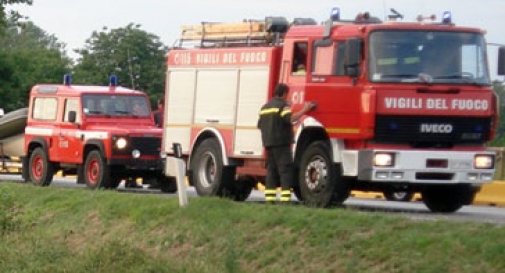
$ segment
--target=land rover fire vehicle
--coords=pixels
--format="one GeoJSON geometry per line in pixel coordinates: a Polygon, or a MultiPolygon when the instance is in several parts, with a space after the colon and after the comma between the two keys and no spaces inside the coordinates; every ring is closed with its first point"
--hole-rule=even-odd
{"type": "Polygon", "coordinates": [[[33,87],[30,93],[29,110],[25,134],[25,155],[23,165],[23,176],[36,185],[49,186],[55,173],[60,170],[65,174],[77,174],[77,183],[84,183],[90,188],[116,188],[122,180],[142,178],[146,181],[157,180],[163,192],[176,192],[175,181],[163,175],[163,153],[160,153],[162,130],[155,126],[146,93],[117,86],[117,77],[111,77],[109,86],[90,86],[72,85],[70,76],[66,75],[64,85],[40,84],[33,87]]]}

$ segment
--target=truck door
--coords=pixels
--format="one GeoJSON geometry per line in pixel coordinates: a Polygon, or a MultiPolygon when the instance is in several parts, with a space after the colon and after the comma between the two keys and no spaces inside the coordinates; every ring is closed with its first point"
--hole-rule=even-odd
{"type": "Polygon", "coordinates": [[[64,104],[64,114],[62,122],[58,133],[57,134],[57,156],[62,162],[75,163],[82,163],[82,144],[81,140],[78,136],[79,126],[81,123],[81,114],[79,110],[79,100],[75,98],[66,98],[64,104]],[[70,121],[70,112],[75,110],[76,116],[74,123],[70,121]]]}
{"type": "Polygon", "coordinates": [[[313,100],[318,102],[318,111],[313,112],[314,117],[323,123],[328,133],[334,137],[354,137],[361,133],[361,118],[360,114],[363,107],[362,103],[363,99],[360,90],[359,84],[355,84],[355,78],[346,75],[345,58],[346,43],[345,40],[337,41],[327,38],[325,39],[317,40],[312,43],[313,48],[311,51],[309,70],[307,77],[307,85],[305,91],[305,100],[309,101],[313,100]]]}
{"type": "Polygon", "coordinates": [[[307,70],[309,65],[308,61],[309,57],[309,44],[307,40],[290,40],[285,42],[285,48],[283,56],[282,70],[283,75],[282,81],[289,84],[290,88],[290,92],[288,96],[288,99],[293,109],[296,110],[300,108],[305,101],[305,91],[307,80],[307,70]]]}

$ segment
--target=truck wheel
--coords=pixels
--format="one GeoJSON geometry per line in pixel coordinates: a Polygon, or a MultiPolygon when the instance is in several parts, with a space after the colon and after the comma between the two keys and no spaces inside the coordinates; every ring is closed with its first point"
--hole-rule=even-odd
{"type": "Polygon", "coordinates": [[[225,196],[235,201],[240,201],[240,202],[244,201],[248,198],[257,182],[253,177],[249,176],[240,176],[236,182],[235,180],[232,186],[232,187],[226,189],[225,196]]]}
{"type": "Polygon", "coordinates": [[[299,175],[296,175],[299,173],[299,169],[296,169],[295,172],[295,174],[293,178],[293,192],[295,196],[298,200],[298,201],[303,202],[303,197],[301,193],[301,190],[299,180],[299,175]]]}
{"type": "Polygon", "coordinates": [[[467,204],[470,197],[474,195],[475,191],[471,187],[470,185],[439,185],[428,187],[421,192],[422,199],[425,204],[432,212],[451,213],[459,210],[462,206],[467,204]]]}
{"type": "Polygon", "coordinates": [[[88,155],[85,162],[84,169],[84,177],[85,183],[88,188],[94,189],[103,187],[104,188],[110,188],[110,167],[106,164],[105,159],[98,150],[92,150],[88,155]]]}
{"type": "Polygon", "coordinates": [[[389,201],[409,202],[413,199],[414,193],[406,191],[399,190],[397,191],[391,190],[387,190],[383,192],[384,197],[389,201]]]}
{"type": "Polygon", "coordinates": [[[110,176],[108,183],[105,183],[104,188],[111,189],[116,189],[118,187],[122,180],[122,178],[118,177],[116,177],[110,176]]]}
{"type": "Polygon", "coordinates": [[[45,152],[43,148],[38,147],[31,153],[29,161],[29,177],[32,183],[37,186],[48,186],[51,184],[54,174],[54,165],[48,159],[47,153],[45,152]]]}
{"type": "Polygon", "coordinates": [[[350,192],[349,182],[342,178],[340,166],[333,163],[329,154],[330,148],[324,141],[318,141],[311,144],[304,152],[301,159],[299,177],[300,191],[303,202],[308,206],[325,207],[342,204],[349,196],[350,192]]]}
{"type": "Polygon", "coordinates": [[[205,139],[198,147],[195,153],[193,160],[191,160],[191,168],[194,184],[196,191],[199,196],[217,196],[224,197],[225,189],[229,189],[234,176],[234,168],[231,168],[223,166],[222,154],[218,144],[214,139],[205,139]]]}
{"type": "Polygon", "coordinates": [[[84,175],[84,167],[81,165],[80,164],[77,168],[77,184],[85,184],[84,175]]]}
{"type": "Polygon", "coordinates": [[[164,175],[160,175],[157,179],[157,182],[159,186],[161,191],[165,193],[176,193],[177,191],[177,186],[176,179],[173,177],[168,177],[164,175]]]}
{"type": "Polygon", "coordinates": [[[107,182],[104,186],[104,188],[111,189],[116,189],[124,178],[121,174],[122,169],[118,169],[116,166],[115,168],[111,166],[110,168],[109,166],[109,177],[110,177],[108,181],[104,181],[107,182]]]}

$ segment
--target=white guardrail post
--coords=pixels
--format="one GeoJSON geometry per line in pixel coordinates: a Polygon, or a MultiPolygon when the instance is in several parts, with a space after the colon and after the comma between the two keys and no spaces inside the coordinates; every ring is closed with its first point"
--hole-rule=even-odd
{"type": "Polygon", "coordinates": [[[188,199],[186,190],[185,175],[186,164],[182,158],[182,149],[180,143],[173,143],[174,156],[168,157],[166,158],[166,162],[165,175],[171,176],[175,176],[176,181],[180,207],[186,207],[188,204],[188,199]]]}

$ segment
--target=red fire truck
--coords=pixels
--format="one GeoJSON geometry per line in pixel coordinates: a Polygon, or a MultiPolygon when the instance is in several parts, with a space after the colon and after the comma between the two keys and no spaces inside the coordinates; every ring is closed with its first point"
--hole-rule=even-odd
{"type": "Polygon", "coordinates": [[[92,86],[70,85],[70,75],[66,75],[64,85],[42,84],[34,86],[31,91],[24,140],[23,177],[36,185],[49,186],[56,171],[61,170],[65,174],[77,174],[77,183],[84,183],[90,188],[116,188],[122,180],[141,178],[148,180],[157,179],[162,192],[176,192],[175,180],[163,175],[163,155],[160,150],[161,144],[162,130],[156,127],[150,110],[149,101],[145,93],[117,86],[117,77],[111,77],[110,86],[92,86]]]}
{"type": "Polygon", "coordinates": [[[474,28],[454,26],[449,13],[444,15],[442,22],[422,22],[381,21],[365,12],[349,22],[340,19],[336,8],[331,20],[320,26],[312,19],[297,18],[291,23],[280,17],[268,17],[263,21],[249,21],[235,24],[212,23],[183,27],[180,41],[167,56],[166,100],[163,150],[173,155],[171,148],[174,143],[180,144],[183,159],[187,160],[189,182],[201,196],[227,196],[237,200],[246,199],[257,181],[265,181],[264,154],[257,124],[259,108],[273,96],[274,86],[280,82],[290,85],[289,100],[295,112],[306,101],[317,101],[318,107],[294,125],[295,141],[292,147],[297,174],[293,189],[298,199],[311,206],[325,207],[342,203],[353,190],[392,192],[396,191],[419,192],[428,208],[434,212],[453,212],[470,203],[482,184],[493,182],[495,154],[486,150],[485,144],[494,137],[497,120],[497,97],[492,91],[487,61],[484,31],[474,28]],[[304,66],[306,72],[296,70],[304,66]]]}

